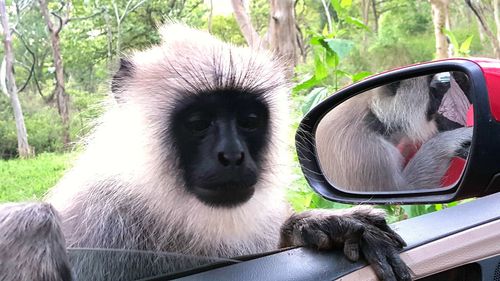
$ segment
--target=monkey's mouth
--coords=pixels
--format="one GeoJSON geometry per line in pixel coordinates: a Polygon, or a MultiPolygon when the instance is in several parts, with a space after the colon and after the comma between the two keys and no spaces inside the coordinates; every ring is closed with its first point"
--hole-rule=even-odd
{"type": "Polygon", "coordinates": [[[255,191],[255,184],[257,181],[256,177],[250,178],[246,177],[246,179],[219,181],[205,182],[194,185],[191,190],[199,200],[208,205],[218,207],[235,207],[248,201],[253,195],[255,191]]]}

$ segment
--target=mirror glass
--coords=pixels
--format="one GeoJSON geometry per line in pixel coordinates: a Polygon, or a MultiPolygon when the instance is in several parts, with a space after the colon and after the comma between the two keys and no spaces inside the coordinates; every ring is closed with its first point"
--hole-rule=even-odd
{"type": "Polygon", "coordinates": [[[349,192],[365,192],[412,191],[451,187],[459,180],[466,163],[472,138],[473,112],[470,96],[470,84],[467,75],[461,72],[442,72],[398,81],[380,86],[360,93],[335,107],[320,120],[315,132],[316,152],[322,172],[330,183],[338,189],[349,192]]]}

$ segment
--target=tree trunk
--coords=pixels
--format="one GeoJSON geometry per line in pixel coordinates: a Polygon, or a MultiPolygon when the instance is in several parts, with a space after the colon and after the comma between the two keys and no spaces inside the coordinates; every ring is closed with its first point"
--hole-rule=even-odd
{"type": "Polygon", "coordinates": [[[109,62],[111,61],[113,56],[112,53],[112,46],[113,40],[111,23],[110,18],[109,11],[106,7],[105,11],[104,18],[106,28],[107,42],[107,64],[109,68],[107,69],[111,69],[110,66],[111,63],[109,62]]]}
{"type": "Polygon", "coordinates": [[[56,29],[50,17],[46,0],[39,0],[40,8],[43,17],[44,17],[49,32],[53,55],[55,71],[56,84],[54,92],[56,99],[59,114],[61,118],[63,127],[63,142],[66,147],[70,144],[69,125],[69,97],[65,91],[63,62],[60,49],[60,42],[59,35],[64,23],[60,18],[59,26],[56,29]]]}
{"type": "Polygon", "coordinates": [[[17,93],[17,87],[15,83],[14,70],[13,66],[15,60],[12,45],[12,41],[6,8],[5,0],[0,0],[0,12],[1,22],[4,33],[4,46],[6,69],[7,91],[9,95],[15,119],[16,127],[17,131],[18,149],[19,156],[22,158],[26,158],[32,156],[32,150],[28,143],[27,132],[25,125],[22,109],[17,93]]]}
{"type": "MultiPolygon", "coordinates": [[[[362,0],[361,3],[361,8],[363,23],[366,26],[368,26],[369,22],[369,17],[370,7],[371,5],[370,0],[362,0]]],[[[367,44],[367,32],[363,32],[363,36],[362,40],[364,46],[365,45],[367,44]]]]}
{"type": "Polygon", "coordinates": [[[213,12],[213,0],[209,0],[209,7],[208,24],[208,32],[212,34],[212,28],[213,12]]]}
{"type": "Polygon", "coordinates": [[[374,32],[377,33],[378,33],[378,28],[379,30],[378,24],[379,16],[376,5],[376,1],[375,0],[371,0],[372,10],[374,17],[374,32]]]}
{"type": "Polygon", "coordinates": [[[485,36],[483,28],[479,19],[478,20],[476,16],[475,18],[477,23],[478,32],[480,41],[482,44],[485,40],[485,36]]]}
{"type": "Polygon", "coordinates": [[[500,6],[499,0],[493,0],[494,18],[495,19],[496,33],[497,41],[500,41],[500,14],[499,16],[500,10],[500,6]]]}
{"type": "Polygon", "coordinates": [[[235,18],[246,41],[248,45],[252,48],[258,48],[263,47],[262,44],[261,39],[259,35],[254,28],[252,24],[249,16],[246,10],[245,4],[246,0],[231,0],[235,17],[235,18]]]}
{"type": "Polygon", "coordinates": [[[491,41],[495,56],[498,59],[500,59],[500,44],[498,39],[493,33],[489,27],[488,24],[482,14],[478,10],[472,3],[470,0],[465,0],[465,1],[469,8],[473,11],[485,33],[491,41]]]}
{"type": "Polygon", "coordinates": [[[449,4],[448,0],[430,0],[432,9],[432,15],[434,26],[434,30],[436,42],[436,59],[443,59],[448,57],[448,42],[446,37],[443,31],[448,20],[448,8],[449,4]]]}
{"type": "Polygon", "coordinates": [[[287,63],[288,68],[286,70],[287,77],[293,77],[294,66],[298,63],[298,34],[295,26],[296,22],[295,19],[294,0],[270,0],[271,15],[270,18],[268,37],[270,49],[281,56],[287,63]]]}

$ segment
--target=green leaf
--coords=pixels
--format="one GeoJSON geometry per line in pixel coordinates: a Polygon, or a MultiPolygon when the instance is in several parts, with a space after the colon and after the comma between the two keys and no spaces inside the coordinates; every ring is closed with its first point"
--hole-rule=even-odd
{"type": "Polygon", "coordinates": [[[401,207],[407,215],[409,217],[411,217],[411,206],[409,205],[402,205],[401,207]]]}
{"type": "Polygon", "coordinates": [[[349,73],[345,71],[341,70],[335,70],[334,74],[338,77],[336,78],[343,77],[347,77],[352,79],[351,77],[353,76],[349,73]]]}
{"type": "Polygon", "coordinates": [[[352,3],[352,0],[341,0],[340,5],[343,8],[347,8],[351,7],[352,3]]]}
{"type": "Polygon", "coordinates": [[[324,40],[331,51],[335,52],[339,57],[339,59],[342,59],[346,57],[354,47],[354,43],[352,41],[344,39],[339,39],[333,38],[335,39],[326,39],[324,40]]]}
{"type": "Polygon", "coordinates": [[[312,192],[308,192],[310,193],[305,194],[303,204],[304,207],[309,208],[311,205],[314,193],[312,192]]]}
{"type": "Polygon", "coordinates": [[[331,3],[335,11],[339,14],[341,14],[343,12],[343,8],[341,6],[341,2],[338,0],[331,0],[331,3]]]}
{"type": "Polygon", "coordinates": [[[317,80],[321,80],[325,78],[328,74],[328,71],[321,57],[318,53],[315,53],[314,55],[315,69],[315,77],[317,80]]]}
{"type": "Polygon", "coordinates": [[[335,68],[337,67],[339,63],[339,59],[338,55],[334,52],[328,49],[326,53],[326,62],[329,67],[335,68]]]}
{"type": "Polygon", "coordinates": [[[316,79],[315,75],[308,75],[307,77],[300,82],[293,88],[293,92],[296,93],[300,92],[300,91],[308,89],[317,85],[320,81],[316,79]]]}
{"type": "Polygon", "coordinates": [[[360,19],[354,17],[348,16],[346,18],[345,16],[345,21],[348,23],[358,27],[364,29],[368,31],[370,31],[369,27],[364,24],[360,19]]]}
{"type": "Polygon", "coordinates": [[[302,113],[305,114],[311,109],[325,99],[328,95],[328,90],[324,87],[320,87],[314,89],[307,95],[301,108],[302,113]]]}
{"type": "Polygon", "coordinates": [[[447,203],[446,206],[449,207],[453,207],[457,205],[458,205],[458,201],[454,201],[454,202],[447,203]]]}
{"type": "Polygon", "coordinates": [[[351,78],[352,80],[352,82],[357,82],[373,74],[372,72],[366,71],[360,71],[360,72],[353,74],[351,78]]]}
{"type": "Polygon", "coordinates": [[[434,204],[430,204],[432,205],[426,205],[426,207],[423,213],[422,214],[430,213],[433,212],[437,211],[436,206],[438,205],[434,204]]]}
{"type": "Polygon", "coordinates": [[[443,28],[443,32],[446,36],[447,35],[455,49],[458,49],[459,47],[458,41],[457,40],[455,36],[450,30],[444,29],[443,28]]]}
{"type": "Polygon", "coordinates": [[[474,35],[471,35],[467,37],[465,41],[464,40],[460,46],[459,51],[462,54],[468,54],[470,51],[470,47],[472,42],[473,36],[474,35]]]}
{"type": "Polygon", "coordinates": [[[324,38],[323,36],[319,35],[315,35],[311,37],[310,41],[311,45],[322,45],[324,38]]]}
{"type": "Polygon", "coordinates": [[[325,37],[327,37],[329,34],[328,25],[327,27],[326,23],[322,31],[322,35],[325,37]]]}
{"type": "Polygon", "coordinates": [[[409,218],[419,216],[423,214],[427,213],[426,209],[428,205],[413,205],[409,206],[402,206],[402,207],[408,215],[409,218]]]}

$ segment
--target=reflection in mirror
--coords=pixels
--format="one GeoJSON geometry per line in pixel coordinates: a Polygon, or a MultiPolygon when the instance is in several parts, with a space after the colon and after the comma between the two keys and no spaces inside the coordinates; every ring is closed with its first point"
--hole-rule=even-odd
{"type": "Polygon", "coordinates": [[[335,187],[345,191],[368,192],[395,191],[412,191],[448,187],[455,184],[459,180],[464,168],[472,138],[472,107],[470,100],[468,77],[463,72],[444,72],[399,81],[381,86],[359,94],[336,106],[320,120],[315,133],[316,151],[321,169],[327,180],[335,187]]]}

